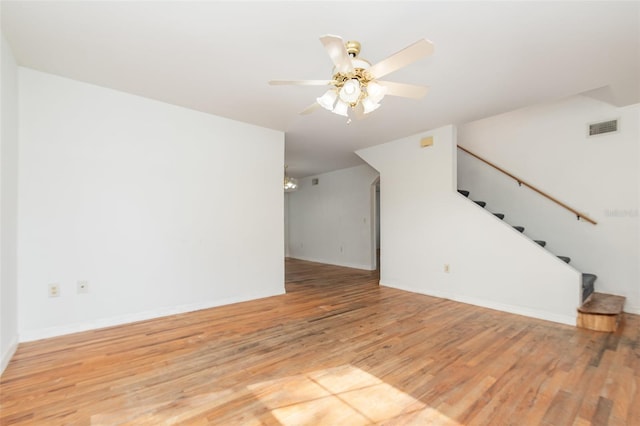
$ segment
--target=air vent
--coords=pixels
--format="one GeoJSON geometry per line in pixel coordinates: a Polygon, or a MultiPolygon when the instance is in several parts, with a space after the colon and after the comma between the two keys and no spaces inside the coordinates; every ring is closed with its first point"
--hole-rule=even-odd
{"type": "Polygon", "coordinates": [[[596,123],[589,124],[589,136],[593,136],[598,135],[615,132],[619,131],[618,130],[618,119],[612,120],[596,123]]]}

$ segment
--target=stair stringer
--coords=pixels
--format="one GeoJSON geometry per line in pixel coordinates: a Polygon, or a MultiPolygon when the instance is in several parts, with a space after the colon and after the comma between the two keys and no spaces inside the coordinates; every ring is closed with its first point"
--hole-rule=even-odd
{"type": "Polygon", "coordinates": [[[440,282],[430,288],[429,294],[458,301],[575,326],[577,316],[576,309],[580,304],[582,276],[580,272],[516,230],[511,225],[496,218],[489,212],[471,203],[457,194],[452,192],[453,200],[449,200],[451,214],[459,225],[450,230],[455,246],[450,248],[463,263],[458,265],[450,264],[450,277],[445,274],[440,282]],[[468,283],[474,283],[474,287],[469,287],[468,283]]]}
{"type": "Polygon", "coordinates": [[[455,170],[455,127],[447,126],[428,133],[401,139],[358,151],[361,157],[380,172],[381,260],[380,284],[405,290],[571,325],[576,325],[576,310],[580,303],[581,274],[506,224],[457,193],[455,170]],[[427,149],[420,148],[420,137],[433,136],[435,144],[427,149]],[[449,273],[445,272],[445,265],[449,265],[449,273]]]}

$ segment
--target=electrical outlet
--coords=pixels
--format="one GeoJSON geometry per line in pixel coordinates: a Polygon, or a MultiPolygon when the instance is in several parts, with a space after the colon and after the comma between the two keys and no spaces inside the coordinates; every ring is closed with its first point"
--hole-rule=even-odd
{"type": "Polygon", "coordinates": [[[53,283],[48,285],[48,293],[49,297],[59,297],[60,295],[60,288],[59,284],[55,283],[53,283]]]}
{"type": "Polygon", "coordinates": [[[446,273],[450,273],[450,265],[448,264],[444,264],[444,272],[446,273]]]}
{"type": "Polygon", "coordinates": [[[81,281],[77,281],[77,292],[78,294],[87,293],[89,292],[89,282],[86,280],[79,280],[81,281]]]}

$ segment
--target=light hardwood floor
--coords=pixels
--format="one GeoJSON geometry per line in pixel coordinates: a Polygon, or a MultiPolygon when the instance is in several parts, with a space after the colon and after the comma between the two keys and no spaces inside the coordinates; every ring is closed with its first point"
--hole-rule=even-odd
{"type": "Polygon", "coordinates": [[[378,286],[378,274],[294,260],[286,261],[286,295],[121,326],[22,344],[0,380],[0,424],[72,425],[163,425],[167,424],[278,425],[440,424],[445,425],[640,425],[640,316],[626,315],[620,330],[612,334],[584,330],[378,286]]]}

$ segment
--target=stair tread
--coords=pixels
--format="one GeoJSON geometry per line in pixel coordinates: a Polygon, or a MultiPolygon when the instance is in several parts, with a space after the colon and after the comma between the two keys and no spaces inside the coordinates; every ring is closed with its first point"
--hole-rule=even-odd
{"type": "Polygon", "coordinates": [[[514,226],[512,227],[522,233],[523,232],[525,228],[521,226],[514,226]]]}
{"type": "Polygon", "coordinates": [[[560,259],[567,263],[569,263],[571,259],[569,257],[563,256],[556,256],[560,259]]]}
{"type": "Polygon", "coordinates": [[[504,214],[500,213],[494,213],[495,216],[502,220],[504,219],[504,214]]]}
{"type": "Polygon", "coordinates": [[[485,207],[486,206],[486,202],[482,201],[474,201],[476,204],[482,207],[485,207]]]}
{"type": "Polygon", "coordinates": [[[604,315],[617,315],[622,312],[626,298],[622,296],[600,293],[593,293],[589,299],[584,304],[578,308],[578,311],[582,313],[604,315]]]}
{"type": "Polygon", "coordinates": [[[468,197],[469,193],[469,191],[463,190],[458,190],[458,192],[466,197],[468,197]]]}
{"type": "Polygon", "coordinates": [[[538,240],[534,240],[534,242],[535,242],[541,246],[544,247],[546,245],[546,241],[538,240]]]}

